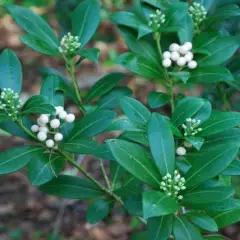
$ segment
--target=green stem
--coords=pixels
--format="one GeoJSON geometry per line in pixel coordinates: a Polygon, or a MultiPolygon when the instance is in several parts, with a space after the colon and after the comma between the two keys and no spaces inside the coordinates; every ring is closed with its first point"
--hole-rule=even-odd
{"type": "Polygon", "coordinates": [[[17,119],[15,122],[19,127],[23,129],[23,131],[34,139],[39,142],[39,141],[35,135],[28,129],[25,127],[20,119],[17,119]]]}
{"type": "Polygon", "coordinates": [[[222,86],[221,84],[217,84],[217,90],[219,94],[219,95],[221,98],[223,102],[224,106],[224,110],[227,111],[231,111],[231,106],[227,98],[227,95],[225,91],[224,90],[223,88],[222,90],[222,86]]]}
{"type": "Polygon", "coordinates": [[[100,163],[101,169],[102,172],[106,183],[108,187],[108,189],[111,189],[111,185],[109,179],[105,170],[103,161],[104,160],[100,159],[100,163]]]}

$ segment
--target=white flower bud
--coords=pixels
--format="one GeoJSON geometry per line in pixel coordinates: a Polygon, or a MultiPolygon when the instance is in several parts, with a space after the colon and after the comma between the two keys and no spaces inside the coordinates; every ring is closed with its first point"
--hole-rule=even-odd
{"type": "Polygon", "coordinates": [[[64,136],[60,133],[57,133],[57,135],[56,133],[54,137],[55,141],[62,141],[63,137],[64,136]]]}
{"type": "Polygon", "coordinates": [[[163,58],[166,59],[170,59],[171,55],[172,54],[168,51],[167,51],[163,53],[163,58]]]}
{"type": "Polygon", "coordinates": [[[162,61],[162,65],[166,68],[168,68],[172,65],[172,61],[169,59],[165,59],[162,61]]]}
{"type": "Polygon", "coordinates": [[[45,114],[42,114],[39,119],[40,122],[45,125],[46,124],[49,122],[49,116],[45,114]]]}
{"type": "Polygon", "coordinates": [[[58,119],[54,119],[50,122],[50,126],[54,129],[55,129],[59,128],[60,124],[60,121],[58,119]]]}
{"type": "Polygon", "coordinates": [[[73,114],[68,114],[65,119],[66,122],[71,123],[75,121],[75,115],[73,114]]]}
{"type": "Polygon", "coordinates": [[[37,132],[39,131],[39,126],[38,125],[34,125],[31,127],[31,131],[36,133],[37,132]]]}
{"type": "Polygon", "coordinates": [[[37,136],[37,138],[41,141],[45,141],[47,138],[47,134],[44,132],[39,132],[37,136]]]}
{"type": "Polygon", "coordinates": [[[191,69],[195,69],[197,66],[197,62],[193,60],[188,63],[188,67],[191,69]]]}
{"type": "Polygon", "coordinates": [[[59,118],[61,119],[65,119],[67,115],[67,112],[65,111],[63,111],[59,113],[59,118]]]}
{"type": "Polygon", "coordinates": [[[54,146],[55,145],[53,140],[50,139],[46,141],[46,146],[49,148],[53,148],[54,146]]]}
{"type": "Polygon", "coordinates": [[[177,62],[178,65],[182,67],[183,66],[186,64],[186,61],[184,57],[180,57],[177,62]]]}
{"type": "Polygon", "coordinates": [[[192,50],[193,45],[192,44],[191,42],[187,42],[184,44],[188,49],[188,51],[192,50]]]}
{"type": "Polygon", "coordinates": [[[58,106],[54,108],[56,109],[56,115],[59,115],[63,110],[64,112],[64,108],[62,106],[58,106]]]}
{"type": "Polygon", "coordinates": [[[178,197],[179,200],[182,200],[183,198],[182,194],[181,196],[180,194],[178,197]]]}
{"type": "Polygon", "coordinates": [[[188,52],[184,57],[186,61],[186,62],[190,62],[193,58],[194,57],[192,52],[188,52]]]}
{"type": "Polygon", "coordinates": [[[186,153],[186,149],[182,147],[178,147],[176,151],[177,155],[182,156],[184,156],[186,153]]]}
{"type": "Polygon", "coordinates": [[[178,44],[174,43],[170,45],[169,49],[171,52],[175,52],[179,51],[180,46],[178,44]]]}
{"type": "Polygon", "coordinates": [[[176,61],[178,61],[179,57],[180,59],[180,54],[177,52],[172,52],[171,55],[171,60],[176,61]]]}
{"type": "Polygon", "coordinates": [[[187,54],[189,50],[187,49],[189,48],[184,45],[180,46],[180,47],[178,51],[179,53],[184,55],[187,54]]]}

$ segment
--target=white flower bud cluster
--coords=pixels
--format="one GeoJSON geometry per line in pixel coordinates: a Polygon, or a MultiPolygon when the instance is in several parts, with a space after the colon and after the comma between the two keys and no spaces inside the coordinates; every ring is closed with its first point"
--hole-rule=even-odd
{"type": "Polygon", "coordinates": [[[8,88],[3,88],[3,89],[0,95],[0,110],[2,110],[4,112],[14,121],[18,118],[19,110],[21,108],[22,104],[18,93],[15,93],[12,89],[8,88]]]}
{"type": "Polygon", "coordinates": [[[162,189],[167,195],[179,200],[182,200],[183,198],[183,196],[178,194],[181,193],[179,192],[186,189],[185,184],[185,179],[179,174],[178,170],[176,170],[175,169],[174,174],[173,178],[172,175],[168,173],[167,175],[163,177],[161,182],[160,185],[160,189],[162,189]]]}
{"type": "Polygon", "coordinates": [[[185,124],[182,124],[182,128],[184,129],[184,136],[194,136],[198,133],[202,131],[202,128],[199,128],[200,123],[201,125],[201,120],[198,120],[189,118],[187,119],[186,120],[185,124]]]}
{"type": "Polygon", "coordinates": [[[194,2],[192,6],[189,7],[189,13],[192,18],[193,22],[196,28],[204,19],[205,21],[207,14],[207,12],[204,6],[203,6],[199,3],[194,2]]]}
{"type": "Polygon", "coordinates": [[[63,140],[63,136],[59,131],[59,130],[65,122],[70,123],[74,122],[75,118],[75,114],[67,114],[63,107],[59,106],[57,107],[56,108],[56,113],[53,117],[48,114],[42,114],[37,120],[37,125],[33,125],[31,128],[31,132],[37,133],[37,137],[39,141],[44,142],[46,141],[46,146],[49,148],[57,148],[57,144],[56,143],[61,141],[63,140]]]}
{"type": "Polygon", "coordinates": [[[81,46],[81,43],[79,41],[79,37],[77,36],[72,36],[70,32],[62,38],[61,43],[59,49],[58,49],[60,53],[65,55],[68,56],[74,56],[81,46]]]}
{"type": "Polygon", "coordinates": [[[152,31],[157,32],[161,26],[161,23],[162,25],[165,21],[165,14],[163,13],[158,9],[157,11],[156,9],[156,14],[150,14],[149,17],[150,17],[149,26],[154,30],[152,31]]]}
{"type": "Polygon", "coordinates": [[[195,69],[197,66],[197,62],[193,60],[194,56],[191,50],[192,50],[192,43],[190,42],[186,42],[185,44],[181,45],[181,46],[176,43],[171,44],[169,48],[169,51],[165,51],[163,54],[163,58],[162,65],[166,68],[167,68],[171,67],[173,62],[176,62],[177,65],[181,67],[184,67],[187,63],[188,68],[191,69],[195,69]]]}

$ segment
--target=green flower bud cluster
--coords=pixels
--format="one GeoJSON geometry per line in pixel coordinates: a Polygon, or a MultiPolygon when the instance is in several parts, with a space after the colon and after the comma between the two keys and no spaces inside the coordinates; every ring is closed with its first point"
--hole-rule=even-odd
{"type": "Polygon", "coordinates": [[[193,2],[193,5],[189,7],[189,13],[192,18],[193,22],[196,28],[203,20],[207,19],[206,18],[207,12],[205,8],[205,7],[200,4],[195,2],[194,4],[193,2]]]}
{"type": "Polygon", "coordinates": [[[60,53],[65,55],[68,56],[75,56],[77,51],[78,51],[81,46],[81,43],[79,41],[79,37],[77,36],[72,36],[70,32],[62,38],[61,43],[59,49],[58,49],[60,53]]]}
{"type": "Polygon", "coordinates": [[[165,21],[165,14],[164,14],[158,9],[157,11],[156,9],[156,14],[150,14],[149,17],[150,17],[149,26],[154,30],[152,31],[157,32],[159,29],[162,23],[163,24],[165,21]]]}
{"type": "Polygon", "coordinates": [[[20,99],[19,94],[14,92],[12,89],[8,88],[3,88],[3,89],[0,96],[0,110],[1,110],[6,113],[9,117],[11,117],[13,121],[17,120],[19,114],[19,110],[22,105],[22,103],[20,99]]]}
{"type": "Polygon", "coordinates": [[[173,178],[172,175],[168,173],[166,176],[164,176],[160,184],[160,189],[162,189],[167,195],[179,200],[182,200],[183,198],[183,196],[178,194],[181,193],[179,192],[186,189],[185,184],[185,179],[179,174],[178,170],[176,170],[175,169],[174,174],[173,178]]]}
{"type": "Polygon", "coordinates": [[[202,131],[202,128],[199,128],[200,123],[201,125],[201,120],[198,120],[189,118],[187,119],[186,120],[185,124],[182,124],[182,129],[183,127],[185,134],[184,132],[184,136],[194,136],[198,133],[202,131]]]}

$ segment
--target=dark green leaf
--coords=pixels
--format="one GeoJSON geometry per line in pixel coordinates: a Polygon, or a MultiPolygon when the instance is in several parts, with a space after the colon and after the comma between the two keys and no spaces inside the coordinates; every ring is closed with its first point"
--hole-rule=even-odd
{"type": "Polygon", "coordinates": [[[240,174],[240,160],[234,160],[229,166],[222,174],[222,175],[231,176],[239,176],[240,174]]]}
{"type": "Polygon", "coordinates": [[[138,131],[139,132],[135,131],[126,131],[117,138],[122,139],[130,141],[137,143],[139,143],[145,146],[149,146],[148,138],[147,137],[146,133],[138,131]]]}
{"type": "Polygon", "coordinates": [[[138,232],[134,234],[127,240],[141,240],[139,239],[144,240],[148,240],[147,233],[148,232],[138,232]]]}
{"type": "Polygon", "coordinates": [[[163,106],[169,102],[170,98],[171,97],[167,94],[159,92],[153,91],[152,91],[148,93],[148,103],[151,108],[158,108],[163,106]]]}
{"type": "Polygon", "coordinates": [[[138,128],[138,126],[133,123],[127,118],[125,116],[121,116],[114,120],[106,130],[107,131],[140,131],[142,130],[138,128]]]}
{"type": "Polygon", "coordinates": [[[79,36],[79,40],[83,47],[90,39],[91,39],[94,33],[95,33],[100,21],[100,6],[98,1],[96,0],[86,0],[82,2],[75,8],[75,9],[72,14],[72,23],[73,33],[74,35],[79,36]]]}
{"type": "Polygon", "coordinates": [[[128,211],[128,213],[134,216],[142,216],[142,196],[140,195],[131,195],[133,196],[129,196],[124,202],[124,206],[128,211]]]}
{"type": "Polygon", "coordinates": [[[87,180],[76,177],[64,175],[61,175],[49,182],[39,187],[41,191],[49,194],[58,196],[64,198],[74,199],[78,199],[82,200],[87,199],[104,196],[104,194],[96,185],[91,182],[87,180]]]}
{"type": "Polygon", "coordinates": [[[10,88],[17,93],[20,93],[22,88],[22,70],[20,62],[15,53],[8,49],[6,49],[1,53],[0,58],[0,70],[1,74],[0,89],[6,88],[10,88]]]}
{"type": "Polygon", "coordinates": [[[86,103],[88,103],[96,98],[98,98],[102,96],[108,92],[117,85],[117,83],[121,81],[124,77],[125,75],[121,73],[111,73],[98,80],[96,84],[94,84],[90,91],[88,93],[86,97],[86,103]]]}
{"type": "Polygon", "coordinates": [[[4,112],[0,110],[0,122],[8,120],[10,120],[10,117],[4,112]]]}
{"type": "Polygon", "coordinates": [[[210,31],[212,32],[202,32],[194,38],[193,43],[193,52],[195,52],[195,49],[202,49],[206,50],[207,47],[212,44],[218,39],[219,39],[219,34],[218,32],[214,32],[210,31]]]}
{"type": "Polygon", "coordinates": [[[153,191],[145,191],[143,194],[143,215],[145,219],[162,216],[168,215],[177,211],[179,206],[177,200],[170,197],[159,191],[155,191],[151,190],[153,191]]]}
{"type": "Polygon", "coordinates": [[[99,49],[95,48],[88,48],[84,49],[79,49],[81,50],[77,53],[82,57],[80,58],[87,59],[88,59],[96,63],[98,63],[98,60],[100,52],[99,49]]]}
{"type": "Polygon", "coordinates": [[[110,208],[109,201],[105,200],[95,200],[88,208],[86,214],[86,216],[88,223],[93,224],[95,224],[103,219],[109,214],[110,210],[110,208]]]}
{"type": "Polygon", "coordinates": [[[182,27],[178,33],[178,34],[181,44],[184,44],[186,42],[192,42],[193,37],[194,33],[194,27],[193,22],[191,17],[187,14],[182,21],[182,27]]]}
{"type": "Polygon", "coordinates": [[[107,143],[113,155],[120,165],[128,171],[137,178],[151,186],[158,188],[159,186],[160,181],[161,177],[156,167],[153,163],[152,161],[142,148],[136,144],[132,143],[122,140],[108,140],[107,143]]]}
{"type": "Polygon", "coordinates": [[[198,150],[200,150],[205,140],[204,138],[200,137],[186,137],[185,139],[193,145],[193,147],[197,149],[198,150]]]}
{"type": "Polygon", "coordinates": [[[77,139],[89,138],[97,135],[106,129],[111,123],[116,116],[116,113],[109,110],[99,110],[91,113],[85,116],[81,119],[80,120],[75,122],[74,127],[70,135],[66,141],[66,142],[70,142],[77,139]]]}
{"type": "Polygon", "coordinates": [[[148,233],[149,239],[160,240],[167,240],[172,232],[173,226],[173,215],[168,215],[166,216],[151,218],[148,220],[148,233]]]}
{"type": "Polygon", "coordinates": [[[175,148],[174,139],[171,131],[165,119],[160,114],[154,113],[153,113],[148,123],[148,135],[149,143],[151,151],[154,161],[160,172],[162,176],[164,176],[168,173],[172,175],[174,171],[175,167],[175,148]]]}
{"type": "Polygon", "coordinates": [[[37,153],[44,151],[45,150],[41,147],[33,146],[26,146],[22,147],[18,147],[7,150],[4,151],[0,153],[0,174],[6,174],[14,172],[24,167],[30,160],[34,158],[37,153]]]}
{"type": "Polygon", "coordinates": [[[182,72],[169,72],[169,76],[170,75],[174,77],[178,80],[180,80],[185,84],[187,83],[190,77],[190,73],[185,71],[180,71],[182,72]]]}

